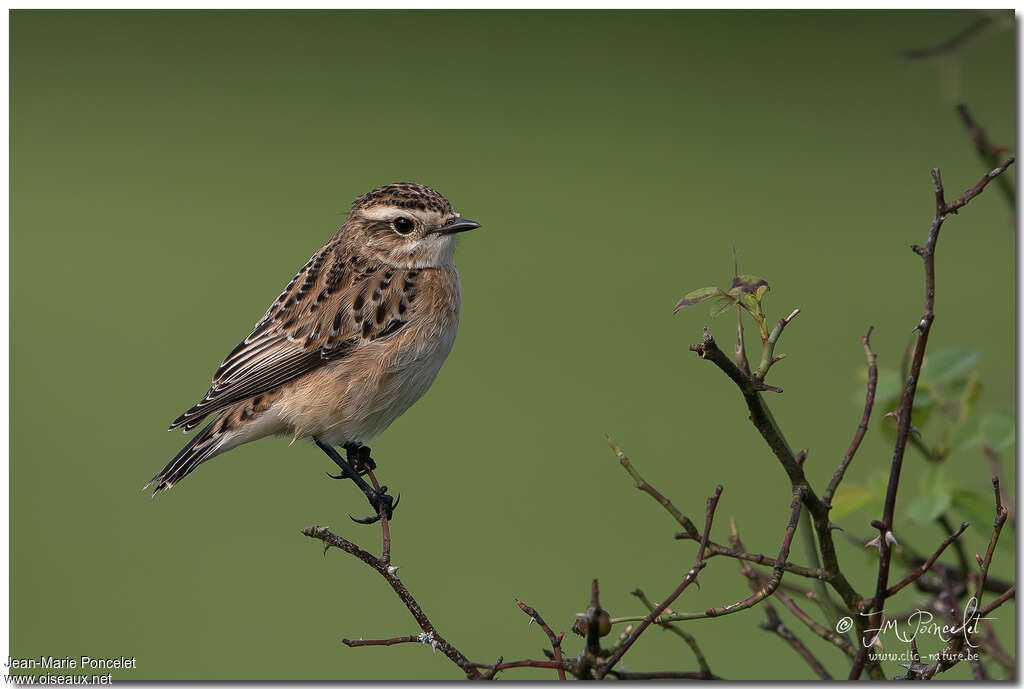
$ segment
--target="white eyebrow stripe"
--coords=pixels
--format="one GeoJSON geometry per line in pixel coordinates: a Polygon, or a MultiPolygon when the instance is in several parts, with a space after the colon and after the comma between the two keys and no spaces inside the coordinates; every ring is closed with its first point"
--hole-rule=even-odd
{"type": "Polygon", "coordinates": [[[390,220],[402,216],[408,217],[412,216],[412,212],[393,206],[378,206],[363,211],[366,217],[376,220],[390,220]]]}

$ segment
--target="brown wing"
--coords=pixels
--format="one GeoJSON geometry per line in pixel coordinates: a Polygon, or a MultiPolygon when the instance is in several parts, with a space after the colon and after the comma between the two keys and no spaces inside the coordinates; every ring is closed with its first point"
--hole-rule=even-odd
{"type": "Polygon", "coordinates": [[[248,336],[227,357],[214,374],[212,386],[203,399],[176,419],[169,428],[183,427],[188,432],[208,415],[236,402],[272,390],[329,362],[344,357],[365,343],[390,336],[399,331],[412,317],[418,271],[401,269],[360,258],[333,241],[318,251],[291,281],[248,336]]]}

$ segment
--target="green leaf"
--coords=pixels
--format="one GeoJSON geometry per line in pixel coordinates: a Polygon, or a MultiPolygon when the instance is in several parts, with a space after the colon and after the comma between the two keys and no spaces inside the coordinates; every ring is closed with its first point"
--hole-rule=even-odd
{"type": "Polygon", "coordinates": [[[954,489],[954,485],[947,477],[943,465],[933,464],[928,467],[922,485],[922,493],[909,505],[908,514],[912,520],[921,523],[927,523],[932,521],[948,509],[952,502],[954,489]]]}
{"type": "Polygon", "coordinates": [[[730,286],[730,292],[737,291],[754,295],[759,303],[761,298],[770,288],[768,284],[764,279],[754,275],[744,274],[735,276],[730,286]]]}
{"type": "Polygon", "coordinates": [[[1015,442],[1015,423],[1013,412],[1007,410],[985,416],[980,422],[980,435],[981,441],[987,444],[994,450],[1003,450],[1013,446],[1015,442]]]}
{"type": "Polygon", "coordinates": [[[958,489],[952,492],[952,505],[979,533],[985,534],[987,528],[991,527],[995,516],[994,500],[991,494],[986,496],[974,491],[958,489]]]}
{"type": "Polygon", "coordinates": [[[833,520],[839,520],[855,512],[871,502],[873,497],[871,492],[866,488],[858,484],[841,483],[832,499],[832,510],[829,514],[833,520]]]}
{"type": "Polygon", "coordinates": [[[949,494],[923,494],[913,500],[908,509],[908,514],[912,520],[918,523],[928,523],[934,520],[946,510],[950,505],[953,497],[949,494]]]}
{"type": "Polygon", "coordinates": [[[927,386],[932,386],[964,375],[977,365],[981,358],[981,353],[961,347],[956,347],[939,351],[928,355],[923,364],[920,377],[920,385],[927,386]]]}
{"type": "Polygon", "coordinates": [[[675,307],[676,312],[682,308],[699,303],[707,299],[722,293],[720,289],[716,287],[704,287],[692,291],[688,293],[679,301],[675,307]]]}
{"type": "Polygon", "coordinates": [[[958,451],[976,448],[980,445],[980,423],[978,417],[970,417],[964,421],[953,426],[949,435],[947,452],[951,454],[958,451]]]}
{"type": "Polygon", "coordinates": [[[870,493],[879,501],[884,501],[887,489],[889,477],[889,472],[884,470],[876,470],[868,477],[867,486],[870,493]]]}

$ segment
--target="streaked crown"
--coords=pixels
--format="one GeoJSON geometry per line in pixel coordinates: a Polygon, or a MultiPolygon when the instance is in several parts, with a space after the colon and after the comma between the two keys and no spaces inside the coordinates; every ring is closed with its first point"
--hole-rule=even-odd
{"type": "Polygon", "coordinates": [[[356,245],[359,251],[390,265],[403,268],[425,268],[452,265],[457,233],[476,228],[480,224],[460,217],[446,198],[431,188],[415,183],[402,182],[385,185],[366,193],[356,199],[344,224],[338,231],[337,237],[343,241],[356,245]]]}
{"type": "Polygon", "coordinates": [[[353,203],[352,210],[368,208],[374,206],[392,206],[409,209],[417,209],[423,211],[432,211],[447,216],[454,215],[454,210],[450,202],[442,195],[433,189],[423,185],[409,182],[398,182],[379,187],[360,196],[353,203]]]}

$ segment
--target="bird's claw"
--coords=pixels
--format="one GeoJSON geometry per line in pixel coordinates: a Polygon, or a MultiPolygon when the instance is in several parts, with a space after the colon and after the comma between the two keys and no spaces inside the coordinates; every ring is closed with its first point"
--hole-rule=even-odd
{"type": "Polygon", "coordinates": [[[382,509],[388,520],[393,519],[393,513],[400,501],[400,496],[394,498],[386,493],[388,487],[384,485],[379,490],[367,495],[368,500],[371,506],[376,510],[376,514],[372,516],[360,519],[349,516],[354,522],[367,525],[372,524],[380,520],[382,509]]]}

